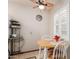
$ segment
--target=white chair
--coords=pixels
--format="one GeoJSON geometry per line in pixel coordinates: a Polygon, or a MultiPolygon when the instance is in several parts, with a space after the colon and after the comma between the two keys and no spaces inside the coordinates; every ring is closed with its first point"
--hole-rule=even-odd
{"type": "Polygon", "coordinates": [[[42,50],[41,46],[39,49],[39,53],[37,57],[37,59],[48,59],[47,56],[47,48],[45,48],[42,50]]]}
{"type": "Polygon", "coordinates": [[[60,41],[55,47],[53,51],[53,54],[52,59],[67,59],[67,49],[69,45],[70,44],[66,41],[60,41]]]}
{"type": "MultiPolygon", "coordinates": [[[[53,51],[52,59],[67,59],[67,49],[69,45],[70,44],[66,41],[62,41],[58,42],[58,43],[55,47],[53,51]]],[[[39,47],[39,54],[37,59],[48,59],[48,57],[47,53],[48,55],[47,50],[48,52],[47,48],[44,48],[44,50],[41,49],[41,47],[39,47]]]]}

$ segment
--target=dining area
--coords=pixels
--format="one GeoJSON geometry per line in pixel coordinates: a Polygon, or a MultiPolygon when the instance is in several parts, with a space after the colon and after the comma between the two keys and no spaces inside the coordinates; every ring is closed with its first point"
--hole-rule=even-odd
{"type": "Polygon", "coordinates": [[[65,1],[61,0],[60,1],[58,0],[19,0],[21,1],[17,0],[9,0],[9,29],[8,49],[9,53],[9,59],[70,59],[70,53],[69,55],[70,50],[69,43],[70,45],[69,30],[69,0],[63,0],[65,1]]]}
{"type": "Polygon", "coordinates": [[[38,59],[68,59],[68,54],[67,56],[68,52],[67,52],[69,45],[69,41],[65,40],[62,40],[60,36],[56,35],[54,37],[53,35],[51,39],[45,38],[38,40],[37,43],[39,47],[38,59]]]}

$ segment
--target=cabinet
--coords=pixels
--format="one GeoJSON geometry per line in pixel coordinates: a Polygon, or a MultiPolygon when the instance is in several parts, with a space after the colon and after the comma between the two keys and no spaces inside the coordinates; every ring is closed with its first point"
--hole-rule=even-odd
{"type": "Polygon", "coordinates": [[[23,38],[20,33],[21,26],[19,22],[14,20],[10,20],[9,29],[9,54],[12,55],[18,53],[22,52],[21,51],[22,46],[21,48],[22,45],[23,47],[22,43],[24,39],[23,38]]]}

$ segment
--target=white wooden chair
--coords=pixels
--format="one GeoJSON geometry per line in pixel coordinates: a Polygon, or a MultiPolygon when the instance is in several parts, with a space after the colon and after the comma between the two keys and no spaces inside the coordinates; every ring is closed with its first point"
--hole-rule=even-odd
{"type": "Polygon", "coordinates": [[[67,49],[69,45],[70,44],[66,41],[60,41],[55,47],[53,51],[53,54],[52,59],[67,59],[67,49]]]}
{"type": "MultiPolygon", "coordinates": [[[[67,49],[69,45],[70,44],[66,41],[62,41],[58,42],[58,43],[54,48],[53,52],[52,59],[67,59],[67,49]]],[[[39,47],[39,54],[37,59],[48,59],[48,54],[47,56],[48,52],[47,54],[47,48],[44,48],[44,50],[41,50],[41,47],[39,47]]]]}

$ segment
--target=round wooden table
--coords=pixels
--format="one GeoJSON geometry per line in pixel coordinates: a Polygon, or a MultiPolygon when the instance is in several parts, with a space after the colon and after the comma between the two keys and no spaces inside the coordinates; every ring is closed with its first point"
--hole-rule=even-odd
{"type": "Polygon", "coordinates": [[[38,40],[37,43],[39,47],[44,48],[51,48],[56,47],[54,46],[58,43],[56,42],[55,42],[52,40],[49,41],[45,39],[40,39],[42,40],[38,40]]]}
{"type": "Polygon", "coordinates": [[[41,39],[37,41],[37,43],[39,47],[39,58],[37,59],[40,59],[41,49],[42,48],[44,48],[43,52],[44,50],[44,58],[42,59],[47,59],[48,58],[47,53],[48,49],[50,48],[54,48],[57,43],[56,42],[52,42],[54,41],[52,40],[41,39]]]}

